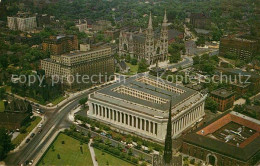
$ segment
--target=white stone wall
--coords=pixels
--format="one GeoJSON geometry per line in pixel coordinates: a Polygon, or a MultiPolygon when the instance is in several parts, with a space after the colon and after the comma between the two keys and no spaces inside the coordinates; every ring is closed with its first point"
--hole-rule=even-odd
{"type": "MultiPolygon", "coordinates": [[[[155,117],[148,116],[139,112],[133,111],[132,110],[106,103],[93,98],[92,99],[90,94],[88,103],[89,107],[88,115],[89,117],[103,122],[111,125],[119,129],[156,141],[160,142],[164,142],[167,127],[167,123],[168,119],[166,118],[162,119],[155,117]]],[[[177,137],[186,129],[191,126],[195,123],[205,115],[204,110],[204,104],[205,98],[202,98],[201,100],[186,110],[172,117],[172,129],[173,138],[177,137]]]]}

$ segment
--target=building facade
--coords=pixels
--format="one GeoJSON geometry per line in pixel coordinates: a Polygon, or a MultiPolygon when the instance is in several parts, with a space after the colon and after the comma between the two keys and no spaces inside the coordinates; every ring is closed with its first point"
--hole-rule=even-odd
{"type": "Polygon", "coordinates": [[[258,44],[260,44],[257,41],[244,39],[243,38],[229,37],[223,37],[225,38],[221,38],[220,42],[219,55],[222,56],[223,56],[229,53],[232,53],[242,60],[251,60],[256,53],[259,48],[258,44]]]}
{"type": "Polygon", "coordinates": [[[23,32],[27,31],[31,31],[34,30],[37,26],[36,16],[31,16],[30,14],[26,13],[17,12],[19,13],[15,16],[11,17],[7,17],[7,25],[9,29],[14,30],[25,31],[23,32]]]}
{"type": "Polygon", "coordinates": [[[76,26],[79,30],[79,32],[84,32],[88,30],[88,25],[86,20],[79,20],[77,24],[76,25],[76,26]]]}
{"type": "Polygon", "coordinates": [[[211,94],[211,98],[218,103],[218,110],[223,112],[224,111],[232,107],[234,103],[235,99],[235,93],[231,91],[229,91],[225,89],[222,88],[220,89],[215,90],[210,93],[211,94]]]}
{"type": "Polygon", "coordinates": [[[155,141],[163,143],[165,140],[168,117],[169,117],[170,100],[172,99],[172,120],[172,137],[175,138],[179,136],[186,129],[204,117],[204,104],[206,96],[205,96],[198,92],[184,87],[159,81],[154,77],[150,75],[144,75],[142,74],[137,77],[131,77],[125,81],[117,83],[93,93],[89,95],[88,105],[89,105],[88,117],[92,118],[112,126],[123,132],[134,134],[155,141]]]}
{"type": "Polygon", "coordinates": [[[54,79],[58,79],[67,87],[73,90],[83,88],[95,84],[108,81],[109,77],[114,74],[114,59],[111,53],[111,48],[109,47],[102,48],[92,49],[88,51],[75,51],[72,53],[60,55],[52,55],[51,58],[42,60],[41,63],[41,68],[45,71],[45,75],[54,79]]]}
{"type": "Polygon", "coordinates": [[[206,29],[210,28],[211,21],[210,20],[209,16],[207,14],[203,13],[191,13],[190,18],[190,22],[193,26],[195,28],[206,29]]]}
{"type": "Polygon", "coordinates": [[[120,56],[124,56],[129,55],[138,59],[138,60],[145,59],[148,64],[153,64],[157,62],[158,61],[165,61],[167,60],[168,52],[168,26],[166,13],[165,11],[164,19],[162,25],[161,31],[160,33],[156,33],[153,29],[152,22],[152,16],[150,13],[149,24],[148,22],[148,27],[144,33],[141,29],[138,33],[126,32],[120,32],[119,41],[119,54],[120,56]]]}
{"type": "Polygon", "coordinates": [[[57,36],[51,36],[47,39],[44,40],[42,44],[43,51],[48,52],[50,52],[51,55],[58,55],[66,53],[70,53],[69,52],[74,50],[78,50],[78,39],[76,35],[59,35],[57,36]]]}

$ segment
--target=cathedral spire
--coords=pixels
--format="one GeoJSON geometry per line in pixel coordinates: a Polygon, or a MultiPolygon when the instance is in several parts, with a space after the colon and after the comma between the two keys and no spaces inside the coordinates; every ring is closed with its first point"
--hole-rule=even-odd
{"type": "Polygon", "coordinates": [[[139,33],[142,33],[142,28],[140,26],[139,33]]]}
{"type": "Polygon", "coordinates": [[[167,23],[168,19],[167,21],[167,13],[165,9],[164,20],[163,18],[163,23],[167,23]]]}
{"type": "Polygon", "coordinates": [[[152,22],[152,15],[150,11],[149,21],[148,25],[148,29],[153,29],[152,22]]]}
{"type": "Polygon", "coordinates": [[[133,40],[133,36],[131,31],[129,39],[131,42],[133,40]]]}
{"type": "Polygon", "coordinates": [[[169,114],[167,126],[167,131],[165,140],[164,155],[163,157],[165,165],[167,165],[171,163],[172,159],[172,127],[171,116],[172,102],[172,98],[170,102],[169,114]]]}

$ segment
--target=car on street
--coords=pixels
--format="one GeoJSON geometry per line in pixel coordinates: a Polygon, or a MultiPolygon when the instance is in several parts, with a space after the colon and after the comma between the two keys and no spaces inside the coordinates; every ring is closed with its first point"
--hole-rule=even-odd
{"type": "Polygon", "coordinates": [[[32,139],[35,135],[35,133],[32,133],[30,136],[32,139]]]}
{"type": "Polygon", "coordinates": [[[28,139],[30,138],[26,139],[26,143],[29,143],[30,139],[28,139]]]}

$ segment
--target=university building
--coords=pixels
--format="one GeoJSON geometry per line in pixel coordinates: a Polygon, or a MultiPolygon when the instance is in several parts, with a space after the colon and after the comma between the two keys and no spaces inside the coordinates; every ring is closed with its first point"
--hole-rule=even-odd
{"type": "Polygon", "coordinates": [[[199,161],[205,162],[206,165],[231,166],[245,166],[258,165],[260,153],[260,121],[241,114],[236,112],[232,112],[228,112],[223,114],[197,129],[197,130],[184,136],[183,140],[182,149],[182,153],[192,157],[199,161]]]}
{"type": "Polygon", "coordinates": [[[153,30],[152,21],[152,16],[150,13],[149,24],[148,22],[148,27],[143,33],[141,29],[140,30],[140,31],[136,33],[128,32],[120,32],[119,41],[119,55],[122,56],[130,55],[133,59],[133,56],[139,60],[144,59],[146,60],[148,64],[153,64],[157,62],[158,61],[165,61],[167,60],[168,52],[168,26],[166,13],[165,11],[164,19],[162,25],[161,32],[156,32],[153,30]]]}
{"type": "Polygon", "coordinates": [[[50,52],[51,55],[58,55],[66,53],[70,53],[69,52],[74,50],[78,50],[78,39],[76,35],[59,35],[55,36],[51,36],[43,41],[42,45],[43,51],[48,52],[50,52]]]}
{"type": "Polygon", "coordinates": [[[99,81],[106,82],[108,77],[114,74],[114,59],[111,53],[111,47],[102,47],[88,50],[82,51],[75,51],[70,53],[59,55],[52,55],[51,58],[45,59],[41,61],[41,67],[45,72],[46,77],[53,77],[53,76],[63,82],[65,86],[71,89],[78,89],[86,87],[93,84],[95,81],[97,84],[101,82],[99,81]],[[91,76],[100,74],[103,75],[100,80],[98,76],[96,76],[91,82],[91,76]],[[76,76],[80,82],[76,83],[76,76]]]}
{"type": "Polygon", "coordinates": [[[123,132],[134,134],[154,141],[163,143],[165,140],[166,131],[169,114],[169,110],[171,109],[172,135],[173,139],[177,137],[185,130],[200,120],[205,115],[204,110],[204,105],[206,96],[194,90],[181,86],[160,81],[155,76],[141,74],[136,77],[131,77],[125,81],[119,82],[110,86],[97,91],[89,95],[88,105],[89,105],[88,117],[92,118],[112,126],[123,132]],[[172,106],[170,109],[170,102],[172,99],[172,106]]]}
{"type": "Polygon", "coordinates": [[[28,13],[18,12],[16,16],[8,17],[7,18],[7,25],[9,29],[13,30],[26,31],[30,31],[34,30],[37,26],[36,16],[33,16],[28,13]]]}

